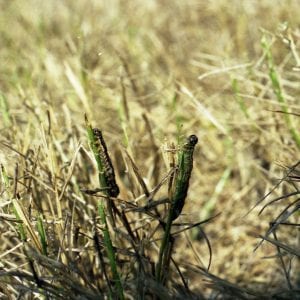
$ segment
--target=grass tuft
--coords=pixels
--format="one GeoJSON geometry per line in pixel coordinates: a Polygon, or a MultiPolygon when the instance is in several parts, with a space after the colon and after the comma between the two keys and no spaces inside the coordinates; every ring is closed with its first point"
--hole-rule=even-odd
{"type": "Polygon", "coordinates": [[[299,299],[299,131],[300,125],[299,56],[299,1],[231,1],[230,5],[225,1],[169,1],[20,0],[0,2],[0,85],[0,299],[141,299],[299,299]],[[189,131],[199,137],[199,147],[194,136],[184,140],[189,131]]]}

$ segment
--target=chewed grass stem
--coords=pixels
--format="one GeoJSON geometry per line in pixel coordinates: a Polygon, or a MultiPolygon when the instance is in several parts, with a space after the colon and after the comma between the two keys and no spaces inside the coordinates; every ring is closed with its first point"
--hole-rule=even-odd
{"type": "Polygon", "coordinates": [[[171,248],[173,243],[171,233],[171,229],[173,221],[178,218],[184,206],[189,186],[189,182],[193,166],[193,156],[194,148],[198,141],[197,135],[192,135],[187,138],[186,143],[181,147],[183,148],[179,151],[178,162],[178,169],[176,174],[174,182],[175,182],[174,191],[172,194],[171,204],[169,210],[164,234],[160,248],[158,262],[156,268],[156,280],[162,283],[163,279],[164,270],[168,270],[168,265],[170,261],[171,248]]]}
{"type": "MultiPolygon", "coordinates": [[[[104,139],[100,130],[91,126],[86,117],[86,124],[89,143],[94,155],[97,164],[99,180],[100,186],[105,194],[109,197],[117,197],[119,193],[119,188],[115,180],[115,175],[113,166],[110,158],[108,152],[104,139]]],[[[100,218],[104,239],[104,244],[105,248],[108,258],[112,273],[113,280],[116,288],[116,295],[110,297],[113,299],[124,299],[123,289],[120,278],[117,268],[117,264],[116,255],[112,242],[107,221],[103,200],[100,200],[98,204],[98,211],[100,218]]],[[[112,206],[109,204],[113,204],[109,198],[108,200],[108,207],[109,213],[112,217],[112,206]]]]}

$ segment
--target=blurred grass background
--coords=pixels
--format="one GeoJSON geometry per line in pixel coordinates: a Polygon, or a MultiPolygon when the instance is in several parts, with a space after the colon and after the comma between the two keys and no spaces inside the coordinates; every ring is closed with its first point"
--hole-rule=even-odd
{"type": "MultiPolygon", "coordinates": [[[[300,119],[299,86],[300,76],[299,69],[300,13],[298,0],[230,1],[125,1],[121,0],[101,1],[63,1],[20,0],[0,2],[0,91],[2,116],[0,120],[1,142],[0,161],[12,176],[17,162],[21,173],[25,170],[24,156],[29,157],[42,149],[38,158],[41,169],[35,176],[40,186],[40,198],[52,199],[42,188],[43,177],[51,178],[51,186],[64,186],[79,142],[87,147],[84,119],[85,112],[93,124],[102,129],[115,164],[123,198],[138,197],[138,192],[128,193],[125,169],[119,155],[123,144],[134,158],[145,181],[152,187],[168,172],[163,156],[163,146],[166,140],[176,142],[179,137],[195,134],[199,137],[189,194],[181,220],[198,221],[221,211],[221,216],[205,227],[213,248],[212,273],[244,286],[271,290],[285,283],[280,264],[274,259],[262,259],[276,254],[274,247],[266,243],[253,254],[253,250],[258,241],[255,236],[263,234],[280,208],[279,204],[258,217],[257,208],[245,217],[250,208],[272,188],[284,174],[286,166],[294,164],[299,157],[299,145],[291,133],[291,127],[299,134],[300,119]],[[284,105],[279,101],[269,76],[270,66],[266,53],[269,49],[284,98],[284,105]],[[294,115],[283,114],[284,107],[294,115]],[[260,42],[264,36],[266,47],[260,42]]],[[[69,190],[79,195],[75,184],[96,186],[95,170],[82,159],[87,155],[83,151],[76,159],[69,190]]],[[[196,261],[187,238],[183,238],[174,256],[187,262],[196,261]]],[[[200,253],[202,262],[207,266],[208,250],[194,231],[194,248],[200,253]]],[[[1,234],[3,254],[9,248],[11,235],[1,234]]],[[[292,243],[297,243],[296,232],[287,230],[282,236],[292,243]]],[[[33,205],[36,200],[21,191],[24,206],[33,205]]],[[[282,195],[289,187],[284,184],[274,191],[274,196],[282,195]]],[[[1,209],[5,211],[7,198],[3,197],[1,209]]],[[[196,288],[200,281],[189,278],[196,288]]]]}

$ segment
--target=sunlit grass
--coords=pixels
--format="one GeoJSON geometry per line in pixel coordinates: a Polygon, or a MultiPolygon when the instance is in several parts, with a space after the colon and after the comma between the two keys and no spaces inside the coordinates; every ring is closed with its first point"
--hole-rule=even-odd
{"type": "Polygon", "coordinates": [[[1,170],[0,193],[0,266],[0,297],[54,299],[82,297],[86,299],[123,298],[127,299],[214,297],[246,297],[279,294],[284,298],[293,298],[299,279],[297,245],[299,170],[298,164],[300,139],[299,70],[299,1],[231,1],[173,1],[172,5],[163,1],[47,1],[20,0],[0,3],[0,132],[0,158],[1,170]],[[193,133],[200,139],[193,154],[193,173],[184,190],[176,217],[172,216],[172,194],[182,166],[180,157],[185,139],[193,133]],[[104,165],[94,145],[93,128],[101,129],[114,169],[114,178],[120,193],[109,192],[111,178],[105,179],[104,165]],[[259,235],[265,239],[254,254],[253,250],[260,240],[259,235]]]}

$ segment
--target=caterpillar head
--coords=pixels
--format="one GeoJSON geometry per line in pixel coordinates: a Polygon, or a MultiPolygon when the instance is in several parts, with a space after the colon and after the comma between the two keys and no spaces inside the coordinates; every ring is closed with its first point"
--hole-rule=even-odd
{"type": "Polygon", "coordinates": [[[193,145],[191,146],[195,146],[196,145],[198,141],[198,137],[195,135],[190,135],[187,139],[188,144],[193,145]]]}

